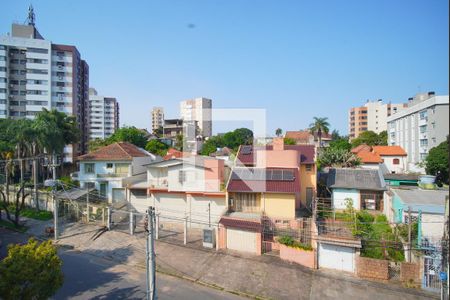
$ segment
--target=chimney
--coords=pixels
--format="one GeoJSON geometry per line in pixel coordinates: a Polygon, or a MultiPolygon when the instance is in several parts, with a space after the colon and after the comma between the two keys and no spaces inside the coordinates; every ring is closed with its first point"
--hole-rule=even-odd
{"type": "Polygon", "coordinates": [[[284,149],[284,138],[282,137],[277,137],[273,139],[273,150],[276,151],[283,151],[284,149]]]}

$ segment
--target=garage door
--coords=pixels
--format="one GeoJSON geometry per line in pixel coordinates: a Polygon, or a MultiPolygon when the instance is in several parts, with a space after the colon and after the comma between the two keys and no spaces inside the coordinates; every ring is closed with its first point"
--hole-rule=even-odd
{"type": "Polygon", "coordinates": [[[227,248],[233,250],[242,251],[240,252],[256,253],[256,234],[258,233],[253,232],[235,229],[228,229],[226,234],[227,238],[227,248]]]}
{"type": "Polygon", "coordinates": [[[147,197],[146,190],[144,189],[131,189],[130,192],[130,201],[131,205],[136,211],[141,213],[145,213],[150,205],[151,204],[150,197],[147,197]]]}
{"type": "Polygon", "coordinates": [[[319,248],[319,268],[325,268],[334,269],[342,271],[354,272],[354,259],[355,253],[354,248],[320,243],[319,248]]]}
{"type": "Polygon", "coordinates": [[[156,210],[161,213],[161,217],[167,216],[181,218],[183,218],[187,212],[186,198],[184,194],[166,194],[162,193],[160,194],[155,194],[155,202],[156,210]]]}
{"type": "Polygon", "coordinates": [[[197,220],[204,223],[209,221],[209,210],[210,208],[211,223],[217,223],[226,210],[225,197],[215,197],[193,196],[187,196],[190,197],[190,201],[191,217],[193,220],[197,220]]]}

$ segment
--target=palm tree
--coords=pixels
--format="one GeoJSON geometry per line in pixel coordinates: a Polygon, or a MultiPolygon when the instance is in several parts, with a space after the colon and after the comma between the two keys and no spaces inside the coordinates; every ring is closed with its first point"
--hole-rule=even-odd
{"type": "Polygon", "coordinates": [[[310,124],[309,129],[309,130],[313,135],[317,135],[317,136],[319,140],[319,147],[323,146],[322,145],[322,135],[323,133],[328,134],[330,125],[328,121],[328,118],[324,117],[323,118],[319,117],[314,117],[313,119],[313,123],[310,124]]]}
{"type": "Polygon", "coordinates": [[[276,136],[279,137],[282,135],[283,130],[281,128],[277,128],[275,132],[276,136]]]}
{"type": "Polygon", "coordinates": [[[56,154],[63,154],[65,145],[72,144],[78,142],[80,133],[76,123],[75,117],[67,115],[54,109],[50,111],[43,108],[43,111],[38,114],[34,122],[33,127],[36,131],[36,136],[38,137],[39,145],[41,148],[46,150],[46,153],[52,156],[52,163],[56,163],[56,154]]]}

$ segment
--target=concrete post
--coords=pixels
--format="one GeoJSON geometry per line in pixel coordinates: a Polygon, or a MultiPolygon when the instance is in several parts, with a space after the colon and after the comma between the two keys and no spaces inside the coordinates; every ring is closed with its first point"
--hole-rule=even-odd
{"type": "Polygon", "coordinates": [[[129,216],[130,222],[129,220],[130,228],[130,235],[133,235],[134,233],[134,215],[132,211],[131,213],[130,211],[129,216]]]}
{"type": "Polygon", "coordinates": [[[160,213],[157,213],[156,216],[155,232],[155,239],[159,239],[159,231],[160,217],[160,213]]]}
{"type": "Polygon", "coordinates": [[[105,208],[102,208],[102,222],[103,226],[106,226],[105,219],[105,208]]]}
{"type": "Polygon", "coordinates": [[[90,219],[90,215],[89,202],[89,188],[87,188],[86,201],[87,209],[86,216],[87,218],[86,223],[89,223],[90,219]]]}
{"type": "Polygon", "coordinates": [[[58,202],[55,196],[54,195],[54,190],[52,193],[53,207],[54,225],[54,240],[57,241],[58,239],[58,202]]]}
{"type": "Polygon", "coordinates": [[[184,222],[184,245],[188,244],[187,243],[187,232],[188,218],[186,215],[184,222]]]}
{"type": "Polygon", "coordinates": [[[110,230],[111,230],[111,208],[109,207],[107,207],[107,229],[110,230]]]}

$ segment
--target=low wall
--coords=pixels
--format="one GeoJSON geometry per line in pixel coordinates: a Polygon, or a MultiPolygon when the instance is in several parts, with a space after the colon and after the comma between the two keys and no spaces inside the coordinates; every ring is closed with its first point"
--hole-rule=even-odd
{"type": "Polygon", "coordinates": [[[365,278],[385,280],[389,280],[389,263],[387,260],[375,259],[363,257],[357,257],[356,262],[357,277],[365,278]]]}
{"type": "Polygon", "coordinates": [[[311,268],[315,268],[315,258],[314,251],[308,251],[296,248],[289,247],[282,244],[279,244],[280,254],[280,258],[284,260],[292,262],[311,268]]]}
{"type": "Polygon", "coordinates": [[[420,269],[420,264],[404,262],[400,264],[400,280],[403,282],[410,282],[418,284],[421,282],[420,269]]]}

